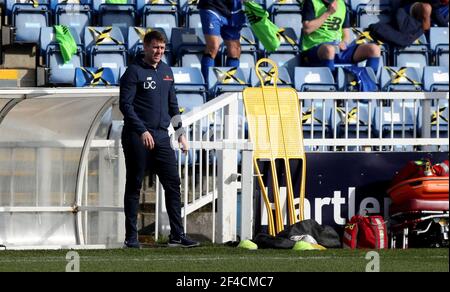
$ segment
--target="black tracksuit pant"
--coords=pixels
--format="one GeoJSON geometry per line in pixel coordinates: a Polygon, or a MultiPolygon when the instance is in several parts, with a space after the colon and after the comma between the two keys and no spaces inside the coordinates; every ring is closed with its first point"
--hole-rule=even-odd
{"type": "Polygon", "coordinates": [[[157,174],[165,191],[165,202],[171,228],[170,232],[172,236],[177,237],[184,233],[181,216],[180,178],[179,178],[176,160],[175,153],[170,144],[170,139],[166,130],[161,130],[153,131],[152,135],[155,143],[153,151],[145,148],[138,134],[124,129],[122,133],[122,144],[125,156],[126,170],[126,181],[124,201],[126,233],[126,241],[135,241],[138,239],[137,224],[137,218],[139,206],[140,193],[146,170],[150,168],[152,173],[157,174]]]}

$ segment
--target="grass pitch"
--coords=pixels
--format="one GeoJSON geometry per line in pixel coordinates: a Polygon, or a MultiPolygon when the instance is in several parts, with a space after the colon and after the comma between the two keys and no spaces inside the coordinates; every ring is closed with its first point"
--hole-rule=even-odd
{"type": "MultiPolygon", "coordinates": [[[[80,257],[79,267],[81,272],[95,271],[102,272],[134,271],[151,272],[289,272],[312,271],[345,272],[350,271],[364,272],[370,259],[366,259],[367,250],[349,250],[337,249],[322,251],[301,251],[268,249],[251,251],[219,245],[209,245],[190,249],[160,247],[146,248],[139,250],[124,249],[104,250],[83,250],[77,251],[80,257]]],[[[449,248],[434,249],[383,250],[379,251],[380,272],[415,271],[433,271],[449,272],[449,248]]],[[[64,272],[68,263],[66,259],[67,249],[57,251],[0,251],[0,272],[11,271],[45,271],[64,272]]]]}

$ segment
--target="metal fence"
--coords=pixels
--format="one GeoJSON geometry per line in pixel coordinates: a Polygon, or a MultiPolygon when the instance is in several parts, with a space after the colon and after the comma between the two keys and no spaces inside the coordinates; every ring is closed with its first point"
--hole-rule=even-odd
{"type": "MultiPolygon", "coordinates": [[[[448,151],[448,93],[350,93],[346,92],[338,93],[309,92],[299,94],[302,115],[304,142],[307,151],[333,152],[338,151],[354,152],[381,151],[448,151]]],[[[185,225],[187,220],[186,215],[211,202],[212,232],[211,237],[213,241],[223,242],[236,239],[236,194],[241,193],[241,229],[239,234],[241,238],[251,238],[251,229],[253,217],[252,210],[253,171],[251,145],[247,139],[246,124],[241,93],[227,93],[184,115],[183,121],[191,146],[190,155],[184,156],[178,151],[179,171],[182,183],[185,225]],[[219,206],[216,219],[215,197],[219,206]]],[[[159,221],[155,234],[157,239],[160,231],[167,231],[168,222],[159,221]]],[[[158,208],[156,218],[162,218],[158,208]]],[[[256,141],[263,144],[268,141],[256,141]]]]}
{"type": "MultiPolygon", "coordinates": [[[[0,244],[5,242],[13,246],[71,246],[84,247],[93,245],[118,246],[123,238],[123,192],[125,175],[122,150],[120,144],[120,115],[114,114],[117,110],[118,90],[56,90],[36,90],[0,91],[0,165],[3,170],[0,176],[2,190],[0,202],[0,244]],[[63,170],[65,163],[42,164],[33,162],[34,174],[27,178],[30,196],[23,196],[24,191],[20,191],[20,181],[24,174],[17,171],[22,165],[17,155],[24,147],[35,154],[21,154],[26,157],[36,157],[43,153],[48,153],[40,161],[54,161],[64,157],[64,152],[76,151],[78,156],[72,174],[76,179],[69,183],[72,194],[59,184],[49,187],[44,182],[49,180],[47,173],[51,169],[55,175],[51,182],[64,181],[68,177],[63,170]],[[46,101],[49,105],[60,99],[68,101],[65,112],[43,126],[33,128],[32,117],[25,109],[14,120],[8,121],[14,111],[20,109],[19,105],[42,106],[41,110],[35,109],[40,118],[52,116],[62,108],[44,106],[46,101]],[[76,108],[81,100],[97,103],[97,110],[87,119],[80,118],[80,114],[94,107],[76,108]],[[78,129],[82,123],[85,128],[75,140],[64,136],[65,132],[78,129]],[[38,224],[39,228],[30,233],[37,238],[33,242],[23,227],[28,225],[38,224]],[[111,133],[109,137],[97,136],[102,122],[111,133]],[[31,128],[40,134],[31,139],[23,139],[31,128]],[[49,145],[58,145],[58,151],[48,151],[49,145]],[[70,128],[65,128],[61,121],[65,121],[70,128]],[[111,118],[104,119],[109,111],[111,118]],[[104,100],[98,103],[102,95],[104,100]]],[[[206,206],[211,213],[211,226],[207,228],[213,242],[224,242],[236,239],[239,234],[241,238],[251,238],[253,221],[253,183],[252,144],[247,139],[246,125],[241,93],[227,93],[183,115],[183,123],[192,149],[184,156],[173,139],[178,159],[178,169],[181,180],[184,225],[187,230],[188,215],[206,206]],[[236,227],[239,220],[241,227],[238,235],[236,227]],[[237,208],[242,209],[237,219],[237,208]]],[[[307,151],[448,151],[448,93],[352,93],[342,92],[336,93],[299,93],[302,114],[304,142],[307,151]]],[[[164,190],[156,180],[154,201],[155,207],[155,239],[168,232],[169,226],[164,204],[164,190]]]]}

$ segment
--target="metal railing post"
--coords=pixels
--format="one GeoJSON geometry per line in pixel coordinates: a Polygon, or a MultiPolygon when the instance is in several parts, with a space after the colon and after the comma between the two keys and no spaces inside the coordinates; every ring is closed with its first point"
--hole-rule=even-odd
{"type": "MultiPolygon", "coordinates": [[[[232,147],[223,147],[226,149],[217,151],[218,169],[218,174],[217,178],[218,184],[218,210],[217,223],[216,242],[221,243],[228,241],[236,241],[237,185],[236,181],[237,177],[237,149],[232,149],[232,147]]],[[[237,121],[238,117],[238,100],[236,99],[227,106],[226,105],[224,115],[225,119],[223,124],[224,128],[224,143],[231,143],[237,140],[238,134],[238,125],[237,121]]]]}
{"type": "Polygon", "coordinates": [[[240,236],[241,240],[252,239],[253,237],[253,214],[254,184],[253,177],[254,173],[253,164],[253,150],[243,150],[242,153],[242,171],[241,182],[242,186],[241,199],[241,215],[240,213],[241,223],[240,236]]]}
{"type": "MultiPolygon", "coordinates": [[[[424,138],[430,138],[431,136],[431,99],[426,99],[422,100],[422,112],[418,114],[422,115],[422,120],[421,137],[424,138]]],[[[429,146],[424,146],[423,151],[430,151],[431,147],[429,146]]]]}

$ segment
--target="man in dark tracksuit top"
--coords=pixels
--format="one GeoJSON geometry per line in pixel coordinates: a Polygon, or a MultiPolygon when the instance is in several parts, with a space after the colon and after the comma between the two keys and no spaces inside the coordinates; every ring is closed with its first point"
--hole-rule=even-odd
{"type": "MultiPolygon", "coordinates": [[[[153,31],[146,34],[144,38],[144,59],[137,58],[135,63],[128,67],[120,82],[120,109],[124,116],[124,126],[122,134],[122,144],[125,156],[126,170],[126,180],[124,204],[126,223],[125,247],[139,248],[137,226],[140,192],[146,169],[151,168],[152,172],[157,174],[165,190],[165,201],[171,229],[169,239],[169,246],[175,246],[190,247],[199,245],[199,243],[191,240],[184,234],[181,216],[180,183],[174,151],[171,147],[167,130],[173,117],[179,117],[180,113],[174,88],[174,80],[173,73],[168,65],[161,61],[165,48],[165,39],[159,32],[153,31]]],[[[184,152],[188,151],[188,144],[183,132],[178,139],[184,152]]],[[[180,132],[180,125],[174,125],[175,131],[180,132]]]]}

